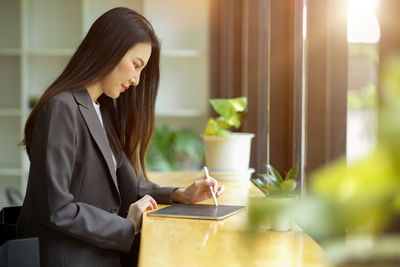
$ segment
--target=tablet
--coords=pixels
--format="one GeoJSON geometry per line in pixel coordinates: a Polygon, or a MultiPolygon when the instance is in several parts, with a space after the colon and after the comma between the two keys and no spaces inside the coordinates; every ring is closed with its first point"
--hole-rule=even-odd
{"type": "Polygon", "coordinates": [[[171,217],[182,218],[205,219],[212,220],[221,220],[234,214],[245,208],[245,206],[219,205],[217,208],[213,205],[195,204],[175,204],[170,206],[148,213],[148,216],[171,217]]]}

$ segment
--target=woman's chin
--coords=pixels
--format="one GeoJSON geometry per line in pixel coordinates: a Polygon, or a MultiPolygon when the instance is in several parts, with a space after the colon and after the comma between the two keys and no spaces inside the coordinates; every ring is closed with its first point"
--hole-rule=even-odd
{"type": "Polygon", "coordinates": [[[117,99],[120,95],[122,92],[112,92],[112,94],[106,94],[107,96],[113,99],[117,99]]]}

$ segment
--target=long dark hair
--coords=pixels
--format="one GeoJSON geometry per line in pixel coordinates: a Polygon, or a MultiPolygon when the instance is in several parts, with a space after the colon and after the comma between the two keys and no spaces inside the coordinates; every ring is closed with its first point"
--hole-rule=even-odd
{"type": "Polygon", "coordinates": [[[138,43],[150,43],[152,47],[151,55],[146,66],[142,71],[139,85],[126,91],[115,100],[103,95],[98,98],[103,116],[108,117],[104,121],[104,125],[111,147],[117,160],[119,167],[122,162],[122,150],[126,154],[137,175],[140,176],[140,169],[142,169],[144,177],[148,180],[145,167],[145,156],[154,128],[154,121],[155,105],[159,81],[160,44],[149,21],[138,13],[130,9],[120,7],[112,9],[105,13],[96,20],[60,76],[49,86],[33,109],[26,123],[24,131],[25,136],[20,145],[25,145],[28,156],[30,157],[30,145],[34,124],[38,113],[48,99],[62,92],[80,90],[99,81],[114,69],[128,50],[138,43]]]}

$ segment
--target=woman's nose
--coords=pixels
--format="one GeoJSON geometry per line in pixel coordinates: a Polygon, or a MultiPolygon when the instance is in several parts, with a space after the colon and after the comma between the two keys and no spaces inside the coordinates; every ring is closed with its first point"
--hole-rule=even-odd
{"type": "Polygon", "coordinates": [[[134,77],[132,77],[129,81],[130,85],[137,86],[138,82],[138,79],[134,77]]]}

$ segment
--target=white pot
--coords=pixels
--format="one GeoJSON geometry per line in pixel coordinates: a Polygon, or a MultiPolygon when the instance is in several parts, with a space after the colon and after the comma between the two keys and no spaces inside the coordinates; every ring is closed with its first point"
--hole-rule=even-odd
{"type": "Polygon", "coordinates": [[[251,141],[254,136],[252,133],[233,133],[225,137],[205,135],[202,136],[205,146],[205,158],[206,164],[210,171],[223,172],[233,172],[242,173],[247,172],[249,168],[251,145],[251,141]]]}
{"type": "Polygon", "coordinates": [[[290,231],[292,228],[292,224],[293,222],[291,217],[290,214],[286,213],[282,213],[280,214],[276,214],[273,216],[271,216],[270,220],[271,230],[276,231],[290,231]]]}
{"type": "Polygon", "coordinates": [[[293,219],[292,214],[290,210],[291,205],[293,205],[295,200],[294,198],[271,198],[267,200],[270,202],[270,205],[274,206],[276,210],[270,215],[270,222],[271,230],[276,231],[289,231],[292,229],[293,219]]]}

